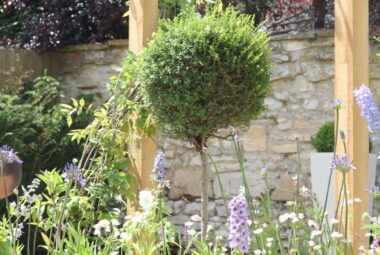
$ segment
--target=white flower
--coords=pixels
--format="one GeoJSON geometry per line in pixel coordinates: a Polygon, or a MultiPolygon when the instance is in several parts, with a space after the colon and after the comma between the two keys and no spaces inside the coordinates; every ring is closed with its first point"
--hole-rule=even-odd
{"type": "Polygon", "coordinates": [[[361,201],[361,199],[359,198],[354,198],[354,202],[356,203],[360,203],[361,201]]]}
{"type": "Polygon", "coordinates": [[[262,253],[262,251],[257,249],[255,251],[254,249],[254,254],[257,255],[261,255],[262,253]]]}
{"type": "Polygon", "coordinates": [[[299,213],[298,216],[298,218],[302,220],[303,218],[304,220],[304,214],[303,213],[299,213]]]}
{"type": "Polygon", "coordinates": [[[286,204],[286,206],[293,206],[294,205],[294,201],[287,201],[286,204]]]}
{"type": "Polygon", "coordinates": [[[201,221],[201,217],[200,216],[196,214],[196,215],[191,216],[190,219],[195,222],[201,221]]]}
{"type": "Polygon", "coordinates": [[[315,246],[315,242],[313,240],[309,240],[311,241],[308,241],[308,245],[311,247],[315,246]]]}
{"type": "Polygon", "coordinates": [[[272,242],[267,242],[266,245],[267,248],[270,248],[272,246],[272,242]]]}
{"type": "Polygon", "coordinates": [[[335,224],[339,223],[339,220],[338,220],[334,218],[333,217],[330,221],[331,226],[332,225],[336,225],[335,224]]]}
{"type": "Polygon", "coordinates": [[[100,236],[102,234],[102,230],[107,233],[111,232],[110,222],[108,220],[104,219],[105,220],[101,220],[96,224],[94,226],[94,235],[100,236]]]}
{"type": "Polygon", "coordinates": [[[286,222],[289,218],[289,214],[287,213],[280,215],[279,218],[279,222],[282,223],[286,222]]]}
{"type": "Polygon", "coordinates": [[[336,238],[336,239],[344,237],[342,236],[344,235],[338,232],[333,232],[331,235],[332,238],[336,238]]]}
{"type": "Polygon", "coordinates": [[[147,190],[141,190],[139,194],[139,205],[143,208],[145,212],[149,211],[153,208],[154,202],[154,197],[151,191],[147,190]]]}
{"type": "Polygon", "coordinates": [[[263,231],[263,229],[261,228],[259,228],[253,231],[253,233],[257,235],[262,233],[263,231]]]}
{"type": "Polygon", "coordinates": [[[318,230],[313,230],[311,233],[311,239],[312,239],[316,236],[318,236],[322,234],[322,232],[318,230]]]}
{"type": "Polygon", "coordinates": [[[194,225],[194,222],[189,221],[185,223],[186,228],[187,227],[190,227],[194,225]]]}
{"type": "Polygon", "coordinates": [[[316,251],[321,249],[321,246],[319,245],[316,245],[312,248],[316,251]]]}
{"type": "Polygon", "coordinates": [[[310,192],[308,188],[304,186],[300,188],[300,195],[304,197],[308,197],[310,194],[310,192]]]}
{"type": "Polygon", "coordinates": [[[318,228],[318,223],[313,220],[308,220],[308,225],[309,227],[318,228]]]}
{"type": "Polygon", "coordinates": [[[126,232],[122,232],[120,235],[120,239],[124,242],[130,241],[132,238],[131,234],[126,232]]]}
{"type": "Polygon", "coordinates": [[[114,226],[115,227],[120,225],[120,222],[116,219],[112,219],[111,222],[112,226],[114,226]]]}
{"type": "Polygon", "coordinates": [[[270,237],[269,237],[265,239],[267,240],[265,241],[269,242],[273,242],[274,239],[270,237]]]}

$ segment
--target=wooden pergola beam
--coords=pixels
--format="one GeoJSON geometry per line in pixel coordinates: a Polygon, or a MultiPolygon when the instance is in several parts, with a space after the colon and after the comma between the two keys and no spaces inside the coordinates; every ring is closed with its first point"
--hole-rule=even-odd
{"type": "MultiPolygon", "coordinates": [[[[129,25],[129,48],[132,52],[137,53],[141,51],[147,44],[153,33],[156,31],[159,18],[158,0],[130,0],[129,25]]],[[[135,190],[137,197],[140,190],[153,188],[154,184],[151,180],[152,169],[157,150],[156,137],[141,137],[135,132],[135,141],[129,145],[129,150],[132,166],[128,169],[136,176],[135,185],[135,190]]],[[[129,213],[132,213],[138,210],[138,203],[129,203],[129,213]]]]}
{"type": "MultiPolygon", "coordinates": [[[[369,14],[368,0],[335,0],[335,98],[342,100],[342,108],[340,112],[339,127],[346,133],[347,153],[352,160],[356,170],[350,171],[346,182],[348,189],[348,199],[361,198],[361,203],[352,203],[349,207],[350,215],[348,221],[348,239],[352,241],[352,250],[354,254],[360,254],[358,249],[361,245],[368,246],[368,240],[365,235],[362,218],[363,213],[368,211],[368,137],[367,124],[360,115],[360,111],[355,102],[353,91],[363,83],[368,85],[369,79],[369,14]]],[[[337,170],[336,177],[336,186],[335,197],[337,202],[342,179],[342,175],[337,170]]],[[[342,143],[338,142],[337,152],[339,156],[344,154],[344,149],[342,143]]]]}

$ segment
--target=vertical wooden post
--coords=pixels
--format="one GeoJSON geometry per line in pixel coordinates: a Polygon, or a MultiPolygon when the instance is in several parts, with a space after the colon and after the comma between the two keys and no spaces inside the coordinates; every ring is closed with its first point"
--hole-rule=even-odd
{"type": "MultiPolygon", "coordinates": [[[[153,33],[156,31],[159,17],[158,0],[130,0],[129,27],[129,48],[132,52],[137,53],[143,49],[143,48],[148,42],[153,33]]],[[[155,187],[150,177],[157,149],[156,142],[156,137],[140,137],[136,132],[136,141],[129,145],[129,150],[132,162],[132,167],[130,167],[130,171],[135,174],[136,178],[135,187],[136,194],[138,197],[138,192],[143,189],[155,187]]],[[[129,204],[129,214],[137,211],[138,207],[137,203],[129,204]]]]}
{"type": "MultiPolygon", "coordinates": [[[[353,250],[354,254],[359,254],[359,246],[363,245],[367,246],[368,240],[364,235],[366,231],[363,230],[362,214],[368,210],[368,133],[366,123],[360,115],[360,111],[355,102],[353,91],[363,83],[368,85],[369,77],[369,41],[368,37],[369,29],[369,13],[368,0],[335,0],[335,99],[342,99],[342,109],[340,112],[339,128],[345,131],[346,135],[347,149],[347,153],[352,160],[356,169],[350,172],[347,179],[348,194],[349,200],[359,197],[361,199],[361,203],[352,203],[349,207],[350,215],[348,221],[348,239],[353,242],[353,250]]],[[[335,193],[336,201],[339,194],[339,190],[342,182],[342,175],[336,172],[336,189],[335,193]]],[[[338,155],[344,154],[344,149],[340,141],[337,148],[338,155]]]]}

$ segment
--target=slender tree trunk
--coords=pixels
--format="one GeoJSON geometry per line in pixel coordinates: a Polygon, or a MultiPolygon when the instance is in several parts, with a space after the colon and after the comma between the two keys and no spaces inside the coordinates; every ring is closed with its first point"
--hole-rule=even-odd
{"type": "Polygon", "coordinates": [[[209,174],[207,162],[207,156],[203,149],[206,145],[205,138],[202,138],[201,148],[200,153],[202,165],[202,191],[201,206],[202,204],[201,215],[202,219],[201,224],[201,239],[202,241],[206,241],[207,230],[208,222],[208,202],[209,180],[209,174]]]}

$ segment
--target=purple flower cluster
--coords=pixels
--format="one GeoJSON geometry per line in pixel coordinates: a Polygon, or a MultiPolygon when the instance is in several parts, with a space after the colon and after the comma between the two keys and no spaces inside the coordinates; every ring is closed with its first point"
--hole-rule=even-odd
{"type": "Polygon", "coordinates": [[[158,153],[155,159],[153,169],[155,173],[157,181],[159,181],[160,184],[164,184],[165,180],[164,178],[165,172],[165,155],[161,152],[159,153],[158,153]]]}
{"type": "Polygon", "coordinates": [[[4,145],[0,147],[0,165],[2,168],[4,162],[5,163],[14,163],[21,164],[23,163],[19,158],[17,155],[17,151],[16,153],[11,147],[7,145],[4,145]]]}
{"type": "Polygon", "coordinates": [[[341,157],[340,158],[337,154],[331,163],[331,168],[337,170],[339,170],[343,172],[347,172],[351,169],[356,169],[354,165],[353,166],[352,161],[349,160],[348,155],[346,155],[346,154],[341,157]]]}
{"type": "Polygon", "coordinates": [[[229,226],[230,234],[229,232],[230,246],[232,248],[239,248],[242,252],[247,253],[249,249],[250,233],[248,223],[247,206],[247,202],[242,191],[240,194],[232,199],[229,204],[230,215],[229,218],[229,226]]]}
{"type": "Polygon", "coordinates": [[[378,236],[375,238],[374,239],[371,245],[370,246],[370,253],[371,255],[375,255],[378,254],[377,251],[379,247],[380,241],[380,236],[378,236]]]}
{"type": "Polygon", "coordinates": [[[83,178],[81,169],[76,166],[76,165],[69,163],[64,167],[64,172],[62,176],[64,179],[66,183],[70,183],[72,181],[79,183],[81,187],[82,187],[86,184],[87,180],[83,178]]]}
{"type": "Polygon", "coordinates": [[[379,110],[373,98],[373,96],[370,90],[367,86],[363,85],[360,88],[355,90],[354,93],[355,98],[358,105],[361,111],[361,116],[368,121],[368,130],[372,133],[378,130],[380,130],[380,115],[379,110]]]}

